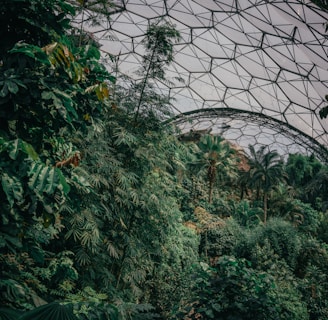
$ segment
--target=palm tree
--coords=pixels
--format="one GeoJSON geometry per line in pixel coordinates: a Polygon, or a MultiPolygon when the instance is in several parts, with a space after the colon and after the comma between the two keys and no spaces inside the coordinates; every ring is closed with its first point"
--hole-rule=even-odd
{"type": "Polygon", "coordinates": [[[237,166],[235,165],[237,157],[233,156],[234,151],[227,142],[223,138],[219,136],[205,135],[198,144],[199,148],[198,160],[195,163],[199,169],[199,172],[202,173],[206,172],[206,178],[209,186],[208,193],[208,199],[209,203],[212,203],[213,191],[215,183],[218,179],[223,180],[232,178],[236,176],[236,170],[237,166]]]}
{"type": "Polygon", "coordinates": [[[267,218],[267,210],[268,196],[270,192],[280,183],[285,180],[284,165],[282,159],[276,151],[270,151],[266,152],[266,146],[262,146],[256,151],[252,145],[249,145],[250,154],[249,165],[250,165],[248,186],[251,188],[256,190],[256,196],[258,200],[262,191],[263,199],[263,210],[264,216],[263,221],[265,225],[267,218]]]}
{"type": "Polygon", "coordinates": [[[314,205],[318,199],[321,199],[322,205],[324,205],[324,207],[327,207],[327,196],[326,196],[328,192],[328,168],[326,165],[322,165],[321,169],[320,169],[304,187],[305,193],[306,191],[307,198],[306,200],[314,205]]]}
{"type": "Polygon", "coordinates": [[[315,203],[317,197],[322,195],[325,199],[325,186],[327,186],[327,172],[327,168],[318,160],[312,155],[311,156],[307,156],[299,154],[291,154],[288,158],[286,165],[286,171],[288,175],[288,183],[295,188],[297,192],[297,196],[304,202],[309,202],[313,204],[315,203]],[[323,181],[326,180],[326,183],[323,181]]]}
{"type": "Polygon", "coordinates": [[[275,189],[271,191],[270,196],[269,203],[270,209],[269,211],[271,215],[284,218],[285,219],[292,222],[295,226],[301,224],[304,219],[300,206],[298,205],[299,201],[294,199],[297,199],[297,191],[293,187],[288,185],[284,183],[279,183],[275,188],[275,189]]]}

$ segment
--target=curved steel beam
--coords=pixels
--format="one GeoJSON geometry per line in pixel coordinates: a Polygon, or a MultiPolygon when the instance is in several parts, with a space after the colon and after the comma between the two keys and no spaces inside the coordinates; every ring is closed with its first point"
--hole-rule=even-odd
{"type": "Polygon", "coordinates": [[[269,128],[286,136],[292,139],[296,144],[308,147],[322,162],[328,163],[328,149],[313,138],[289,124],[277,119],[274,119],[261,113],[250,111],[231,108],[204,108],[206,109],[195,110],[179,114],[165,121],[165,123],[173,123],[178,126],[181,124],[195,120],[214,118],[227,118],[246,121],[244,122],[253,123],[269,128]]]}

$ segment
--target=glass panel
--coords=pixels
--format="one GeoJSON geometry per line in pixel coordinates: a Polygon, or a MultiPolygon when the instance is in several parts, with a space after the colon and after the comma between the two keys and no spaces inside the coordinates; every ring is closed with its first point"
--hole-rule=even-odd
{"type": "MultiPolygon", "coordinates": [[[[144,52],[141,43],[150,22],[173,23],[181,35],[181,41],[175,45],[175,62],[168,66],[166,75],[169,82],[154,83],[157,91],[171,96],[174,109],[177,114],[195,110],[215,108],[233,108],[242,111],[252,111],[281,121],[316,139],[325,146],[328,147],[328,120],[319,119],[319,109],[328,104],[324,96],[328,94],[327,52],[328,40],[325,33],[324,24],[328,19],[328,14],[320,10],[307,0],[281,1],[247,0],[239,1],[213,0],[124,0],[126,10],[113,14],[110,21],[102,20],[100,26],[88,26],[90,32],[96,41],[100,42],[102,51],[119,57],[118,66],[120,71],[136,78],[135,72],[140,66],[144,52]]],[[[213,126],[213,132],[222,130],[223,121],[229,124],[224,133],[246,148],[249,143],[269,143],[276,146],[281,144],[280,150],[297,149],[294,144],[300,143],[295,134],[290,132],[290,138],[286,138],[287,128],[280,133],[279,125],[273,130],[272,124],[257,118],[247,118],[235,112],[228,120],[228,115],[212,113],[207,118],[201,117],[191,125],[181,124],[181,128],[190,128],[197,124],[200,128],[213,126]]],[[[77,26],[81,26],[82,20],[80,16],[76,21],[77,26]]],[[[123,7],[123,0],[114,0],[117,4],[123,7]]],[[[299,146],[305,150],[311,146],[310,142],[305,147],[299,146]]]]}

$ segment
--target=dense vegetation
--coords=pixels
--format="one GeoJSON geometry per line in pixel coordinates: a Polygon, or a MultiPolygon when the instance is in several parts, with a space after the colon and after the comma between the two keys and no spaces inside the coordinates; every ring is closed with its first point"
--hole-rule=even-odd
{"type": "Polygon", "coordinates": [[[162,123],[171,113],[167,97],[157,94],[152,87],[152,79],[165,80],[165,66],[174,59],[173,43],[179,40],[179,33],[169,24],[151,24],[144,42],[146,54],[138,72],[140,81],[134,81],[111,74],[102,62],[98,44],[82,30],[75,29],[69,22],[83,10],[93,10],[95,18],[107,7],[93,6],[94,2],[54,0],[7,0],[0,8],[0,174],[1,179],[0,196],[1,215],[0,236],[0,319],[222,319],[265,319],[328,320],[328,230],[327,207],[328,167],[311,156],[292,154],[283,160],[275,151],[249,146],[249,156],[219,136],[204,135],[197,140],[181,138],[177,130],[162,123]]]}

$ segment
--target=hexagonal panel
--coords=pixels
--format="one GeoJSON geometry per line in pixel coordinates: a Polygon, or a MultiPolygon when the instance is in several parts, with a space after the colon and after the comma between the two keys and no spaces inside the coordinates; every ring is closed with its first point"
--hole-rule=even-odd
{"type": "Polygon", "coordinates": [[[322,146],[328,148],[328,120],[319,118],[319,111],[326,103],[324,98],[328,91],[328,81],[327,62],[328,42],[324,24],[328,19],[328,14],[308,1],[300,0],[288,1],[274,0],[270,1],[256,0],[229,1],[223,0],[212,1],[208,0],[115,0],[119,10],[114,10],[110,21],[103,21],[100,26],[89,28],[102,45],[102,50],[115,56],[122,55],[119,60],[119,70],[136,79],[134,72],[142,60],[141,42],[149,24],[154,22],[167,23],[174,23],[181,36],[180,42],[175,45],[175,61],[168,67],[167,76],[171,82],[157,84],[158,91],[168,94],[172,99],[172,116],[183,131],[196,130],[212,127],[212,133],[223,134],[227,138],[247,148],[248,144],[268,144],[271,149],[276,149],[282,152],[317,152],[322,154],[322,146]]]}

